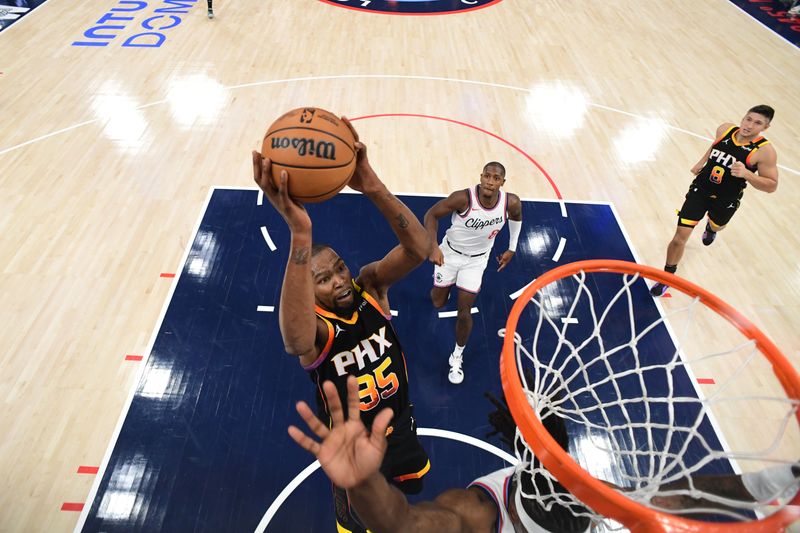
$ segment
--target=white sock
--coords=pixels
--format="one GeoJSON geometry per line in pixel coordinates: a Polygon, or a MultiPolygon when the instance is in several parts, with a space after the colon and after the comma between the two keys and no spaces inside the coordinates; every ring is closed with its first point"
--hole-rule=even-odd
{"type": "Polygon", "coordinates": [[[465,346],[459,346],[457,343],[452,353],[459,356],[462,355],[463,349],[464,351],[465,346]]]}

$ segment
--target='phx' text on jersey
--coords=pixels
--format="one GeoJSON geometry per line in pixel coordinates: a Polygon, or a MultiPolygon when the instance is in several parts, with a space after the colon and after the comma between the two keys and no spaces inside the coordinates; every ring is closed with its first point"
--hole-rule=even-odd
{"type": "Polygon", "coordinates": [[[745,144],[738,144],[734,136],[740,129],[733,125],[713,145],[707,161],[702,169],[693,182],[693,186],[706,194],[720,198],[738,198],[747,184],[746,180],[732,175],[730,171],[732,165],[738,161],[743,162],[749,171],[756,172],[758,166],[752,163],[752,158],[759,148],[769,143],[767,139],[760,136],[745,144]]]}
{"type": "Polygon", "coordinates": [[[315,363],[305,367],[316,386],[316,394],[319,412],[327,422],[330,416],[327,401],[322,392],[322,382],[329,380],[335,383],[343,405],[346,405],[346,381],[349,374],[358,379],[361,419],[369,429],[374,418],[384,407],[390,407],[394,412],[393,421],[409,407],[408,381],[406,364],[399,340],[390,322],[391,316],[384,315],[379,303],[354,283],[355,310],[349,319],[315,306],[315,314],[328,326],[328,339],[315,363]]]}

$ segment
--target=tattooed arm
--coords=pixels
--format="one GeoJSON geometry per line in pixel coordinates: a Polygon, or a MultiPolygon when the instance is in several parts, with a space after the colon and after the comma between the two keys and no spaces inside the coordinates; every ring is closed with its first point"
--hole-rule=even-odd
{"type": "MultiPolygon", "coordinates": [[[[366,147],[361,142],[356,142],[358,157],[355,172],[349,183],[350,187],[361,192],[372,201],[389,223],[400,244],[389,251],[385,257],[362,268],[357,280],[360,285],[378,299],[385,313],[389,313],[387,291],[392,284],[401,279],[428,257],[430,247],[430,243],[425,230],[417,218],[406,205],[390,192],[377,175],[368,160],[366,147]]],[[[346,124],[350,127],[357,141],[359,136],[345,118],[346,124]]]]}
{"type": "Polygon", "coordinates": [[[315,316],[314,307],[315,302],[311,269],[312,223],[304,207],[289,197],[287,183],[290,176],[283,170],[276,188],[271,175],[271,162],[263,157],[257,152],[253,152],[254,179],[272,204],[285,220],[291,233],[291,245],[283,282],[279,307],[279,324],[286,352],[300,357],[303,364],[309,364],[316,359],[327,333],[327,327],[315,316]]]}
{"type": "Polygon", "coordinates": [[[286,352],[300,357],[302,365],[309,365],[316,360],[327,337],[327,327],[316,315],[314,311],[315,299],[310,265],[311,261],[311,232],[292,231],[290,252],[285,271],[279,305],[279,324],[286,352]]]}

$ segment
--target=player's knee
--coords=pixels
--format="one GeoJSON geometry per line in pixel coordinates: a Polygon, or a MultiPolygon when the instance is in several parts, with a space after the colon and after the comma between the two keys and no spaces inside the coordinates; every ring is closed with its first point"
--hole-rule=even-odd
{"type": "Polygon", "coordinates": [[[442,294],[442,291],[436,290],[438,289],[433,289],[430,294],[431,301],[433,306],[438,309],[443,307],[446,303],[448,294],[446,293],[442,294]]]}
{"type": "Polygon", "coordinates": [[[670,244],[674,246],[682,246],[686,244],[691,233],[692,228],[687,228],[688,231],[677,231],[673,237],[670,244]]]}
{"type": "Polygon", "coordinates": [[[470,307],[465,309],[458,309],[457,316],[457,320],[462,323],[472,325],[472,319],[470,307]]]}

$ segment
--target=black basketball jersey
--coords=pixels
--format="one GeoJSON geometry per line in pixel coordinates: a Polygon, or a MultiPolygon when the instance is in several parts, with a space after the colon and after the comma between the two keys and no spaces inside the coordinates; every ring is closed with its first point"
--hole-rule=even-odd
{"type": "Polygon", "coordinates": [[[710,195],[721,198],[738,197],[747,185],[746,180],[732,175],[730,169],[735,162],[742,161],[750,172],[757,171],[757,166],[751,162],[754,154],[763,146],[769,143],[767,139],[760,136],[745,144],[737,144],[734,135],[740,129],[733,125],[713,145],[707,161],[702,169],[693,182],[693,186],[710,195]]]}
{"type": "Polygon", "coordinates": [[[358,378],[361,419],[369,429],[374,418],[384,407],[392,407],[395,417],[409,407],[408,379],[406,364],[399,340],[391,324],[391,316],[384,315],[379,303],[354,283],[355,310],[349,319],[315,306],[316,315],[328,326],[328,336],[326,344],[315,362],[305,367],[316,386],[318,410],[323,419],[330,419],[327,401],[323,394],[322,383],[328,380],[335,382],[343,406],[347,405],[346,379],[349,374],[358,378]]]}

